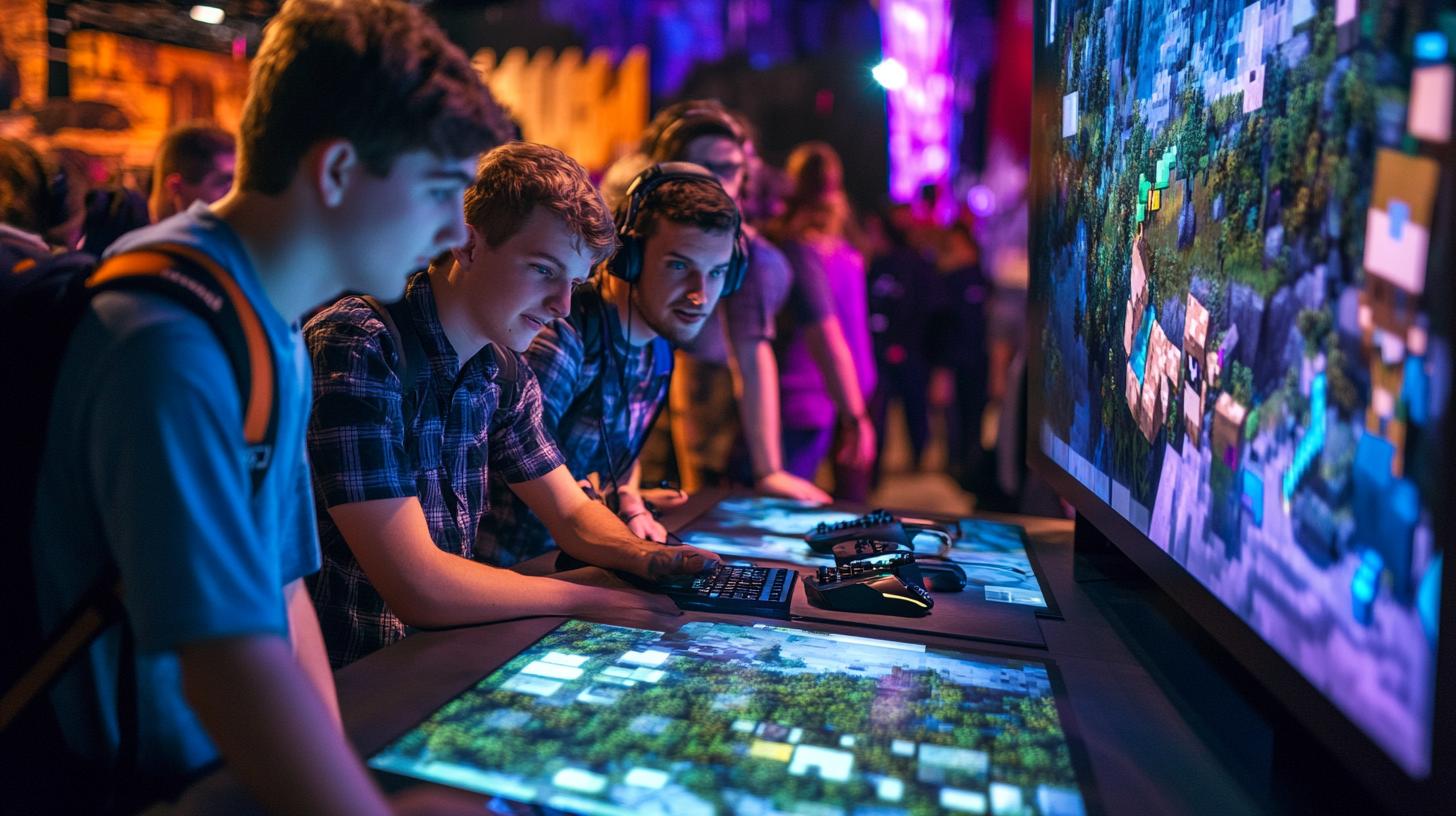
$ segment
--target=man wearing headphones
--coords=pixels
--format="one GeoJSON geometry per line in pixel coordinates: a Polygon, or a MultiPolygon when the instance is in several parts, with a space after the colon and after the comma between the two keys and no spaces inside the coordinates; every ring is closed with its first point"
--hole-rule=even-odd
{"type": "MultiPolygon", "coordinates": [[[[745,227],[748,266],[741,292],[728,300],[694,342],[679,351],[671,396],[673,442],[683,487],[690,492],[718,483],[740,481],[748,468],[735,462],[736,437],[742,436],[754,489],[759,493],[827,503],[831,497],[816,485],[783,469],[779,370],[774,343],[780,321],[802,326],[814,361],[841,418],[838,460],[866,468],[875,455],[875,434],[866,412],[847,343],[835,312],[834,301],[821,272],[813,268],[792,268],[782,252],[758,232],[745,227]]],[[[752,143],[742,122],[714,99],[683,100],[660,111],[645,131],[640,150],[653,161],[685,161],[699,164],[715,174],[731,196],[742,201],[752,143]]]]}
{"type": "MultiPolygon", "coordinates": [[[[599,494],[635,534],[650,540],[666,541],[666,532],[649,511],[638,489],[638,457],[644,440],[667,400],[674,348],[695,339],[720,299],[740,286],[745,267],[738,209],[715,176],[696,164],[669,163],[650,166],[636,176],[615,211],[619,249],[574,296],[570,315],[542,329],[524,355],[541,386],[545,428],[555,439],[573,475],[589,478],[588,490],[599,494]]],[[[482,558],[498,564],[510,564],[542,552],[552,544],[546,528],[511,494],[503,480],[492,480],[492,522],[483,526],[476,547],[482,558]]]]}

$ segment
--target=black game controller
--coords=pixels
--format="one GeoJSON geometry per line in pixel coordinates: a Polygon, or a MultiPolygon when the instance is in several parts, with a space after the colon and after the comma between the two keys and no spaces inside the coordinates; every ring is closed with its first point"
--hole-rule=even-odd
{"type": "Polygon", "coordinates": [[[908,549],[911,545],[911,537],[903,524],[892,514],[884,510],[876,510],[852,520],[832,524],[821,522],[805,534],[804,538],[814,552],[825,554],[832,552],[835,544],[860,539],[891,542],[908,549]]]}
{"type": "Polygon", "coordinates": [[[908,553],[912,552],[896,543],[887,541],[878,541],[866,538],[861,538],[850,541],[843,541],[833,545],[831,551],[835,559],[836,566],[842,566],[850,562],[896,552],[908,553]]]}
{"type": "Polygon", "coordinates": [[[835,568],[822,567],[815,579],[805,579],[803,583],[806,596],[812,605],[837,611],[916,617],[920,617],[929,613],[934,604],[932,597],[923,587],[893,572],[878,572],[849,577],[841,576],[835,568]]]}

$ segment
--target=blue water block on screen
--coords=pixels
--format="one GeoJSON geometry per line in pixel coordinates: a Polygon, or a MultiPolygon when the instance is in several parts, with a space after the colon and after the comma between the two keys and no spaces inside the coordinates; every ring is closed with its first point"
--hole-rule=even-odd
{"type": "Polygon", "coordinates": [[[1373,618],[1373,605],[1379,586],[1379,580],[1383,565],[1383,558],[1376,550],[1365,550],[1352,578],[1351,587],[1352,614],[1355,620],[1363,625],[1369,625],[1373,618]]]}
{"type": "MultiPolygon", "coordinates": [[[[1242,502],[1245,508],[1249,510],[1251,519],[1255,526],[1262,528],[1264,516],[1264,487],[1263,480],[1251,470],[1245,469],[1242,473],[1242,502]]],[[[1228,450],[1233,450],[1232,445],[1228,450]]]]}
{"type": "Polygon", "coordinates": [[[1437,553],[1429,561],[1420,583],[1416,599],[1417,610],[1425,632],[1430,642],[1435,643],[1438,635],[1438,618],[1443,567],[1443,554],[1437,553]]]}
{"type": "Polygon", "coordinates": [[[1407,409],[1408,418],[1413,425],[1422,426],[1428,424],[1430,413],[1430,383],[1424,365],[1424,358],[1416,356],[1408,356],[1405,361],[1402,393],[1401,397],[1407,409]]]}

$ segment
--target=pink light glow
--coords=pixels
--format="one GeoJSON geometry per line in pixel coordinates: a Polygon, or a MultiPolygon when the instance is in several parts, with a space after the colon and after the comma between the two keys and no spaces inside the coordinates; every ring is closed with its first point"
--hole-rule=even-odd
{"type": "Polygon", "coordinates": [[[899,88],[887,90],[890,156],[890,196],[897,202],[911,201],[923,185],[933,184],[945,190],[954,171],[949,126],[952,114],[952,83],[949,76],[949,50],[951,27],[950,0],[883,0],[880,4],[883,56],[896,61],[906,69],[907,82],[899,88]]]}

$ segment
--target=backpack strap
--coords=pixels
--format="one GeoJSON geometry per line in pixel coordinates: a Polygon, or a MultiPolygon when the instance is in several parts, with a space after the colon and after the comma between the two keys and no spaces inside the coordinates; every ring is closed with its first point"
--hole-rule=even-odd
{"type": "Polygon", "coordinates": [[[278,421],[276,377],[271,345],[258,314],[233,277],[206,254],[191,247],[174,243],[158,243],[116,255],[102,263],[86,284],[91,296],[110,290],[152,291],[164,294],[196,313],[211,327],[229,357],[243,403],[243,435],[247,446],[252,488],[256,495],[271,462],[278,421]]]}
{"type": "MultiPolygon", "coordinates": [[[[270,464],[277,431],[277,393],[272,349],[257,312],[231,275],[204,253],[182,244],[158,243],[119,254],[103,262],[86,281],[87,297],[111,290],[151,291],[166,295],[197,314],[212,328],[230,358],[244,408],[243,429],[253,494],[258,491],[270,464]]],[[[74,659],[104,631],[125,617],[119,573],[113,565],[89,588],[28,669],[0,694],[0,731],[4,730],[36,697],[49,688],[74,659]]]]}

